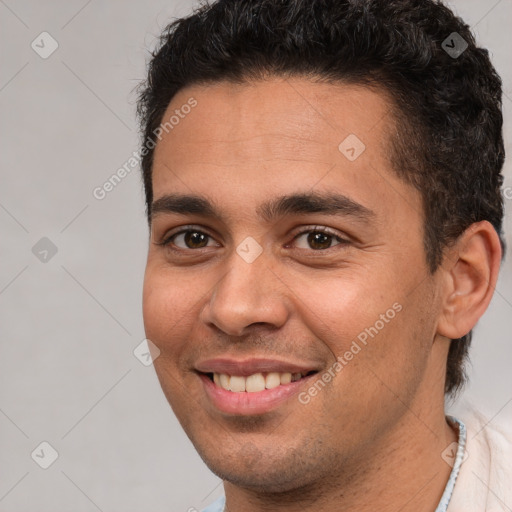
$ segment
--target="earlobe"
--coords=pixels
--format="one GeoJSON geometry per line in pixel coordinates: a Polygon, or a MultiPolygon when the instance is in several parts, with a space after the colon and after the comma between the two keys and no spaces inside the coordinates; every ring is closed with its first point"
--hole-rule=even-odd
{"type": "Polygon", "coordinates": [[[502,253],[500,241],[495,229],[488,221],[482,221],[473,224],[461,235],[454,245],[448,248],[444,257],[442,267],[445,285],[442,292],[442,310],[438,325],[438,334],[453,339],[461,338],[472,329],[488,307],[494,292],[498,276],[502,253]]]}

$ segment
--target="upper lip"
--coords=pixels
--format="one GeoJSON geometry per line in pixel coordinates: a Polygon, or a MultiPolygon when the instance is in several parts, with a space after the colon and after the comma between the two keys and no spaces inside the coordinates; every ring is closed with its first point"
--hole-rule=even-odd
{"type": "Polygon", "coordinates": [[[283,373],[304,373],[314,371],[318,371],[318,364],[303,362],[291,362],[277,359],[261,358],[253,358],[241,360],[230,358],[215,358],[213,359],[203,360],[196,364],[195,369],[202,373],[214,373],[241,376],[248,376],[257,373],[268,373],[272,372],[283,373]]]}

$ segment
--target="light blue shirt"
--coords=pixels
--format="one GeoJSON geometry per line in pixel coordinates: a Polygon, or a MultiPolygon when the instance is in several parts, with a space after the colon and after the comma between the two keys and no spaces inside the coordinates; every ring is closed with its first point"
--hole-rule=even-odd
{"type": "Polygon", "coordinates": [[[435,512],[446,512],[454,489],[459,470],[464,458],[466,441],[467,434],[465,424],[461,421],[451,416],[447,416],[447,419],[453,424],[458,426],[459,433],[458,440],[458,446],[453,467],[443,494],[435,512]]]}
{"type": "Polygon", "coordinates": [[[224,510],[225,500],[225,496],[222,496],[205,509],[204,509],[200,512],[223,512],[224,510]]]}
{"type": "MultiPolygon", "coordinates": [[[[455,484],[464,455],[466,440],[466,428],[463,422],[451,416],[446,416],[452,425],[458,425],[459,434],[458,439],[458,446],[453,467],[443,494],[435,512],[446,512],[455,484]]],[[[224,512],[225,500],[225,496],[222,496],[201,512],[224,512]]]]}

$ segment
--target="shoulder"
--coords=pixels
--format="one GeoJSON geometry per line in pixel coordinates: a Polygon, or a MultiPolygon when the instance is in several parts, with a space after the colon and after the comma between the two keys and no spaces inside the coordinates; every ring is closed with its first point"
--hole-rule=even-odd
{"type": "Polygon", "coordinates": [[[466,406],[455,415],[466,426],[466,446],[465,453],[448,511],[453,512],[494,512],[510,510],[512,506],[512,492],[510,483],[512,482],[512,422],[505,422],[495,417],[489,417],[482,413],[472,406],[466,406]]]}
{"type": "MultiPolygon", "coordinates": [[[[496,462],[512,454],[512,421],[506,422],[497,416],[493,417],[488,417],[473,407],[469,407],[460,413],[459,419],[465,423],[467,431],[467,442],[468,458],[470,455],[471,446],[478,452],[482,451],[492,454],[496,462]]],[[[509,464],[512,458],[507,458],[509,464]]]]}

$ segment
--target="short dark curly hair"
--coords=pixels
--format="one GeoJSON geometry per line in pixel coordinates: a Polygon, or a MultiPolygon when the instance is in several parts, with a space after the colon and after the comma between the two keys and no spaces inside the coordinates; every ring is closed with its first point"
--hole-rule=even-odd
{"type": "MultiPolygon", "coordinates": [[[[220,0],[214,3],[202,3],[190,16],[171,22],[163,32],[149,63],[148,79],[139,86],[138,111],[144,143],[152,139],[170,102],[176,93],[187,86],[223,81],[242,83],[274,76],[289,77],[296,76],[333,83],[360,84],[387,92],[392,101],[395,124],[392,135],[391,163],[397,175],[420,191],[423,200],[426,262],[433,274],[443,259],[443,249],[455,241],[472,223],[486,219],[495,227],[504,251],[502,232],[503,207],[501,170],[504,162],[504,147],[502,133],[501,80],[490,61],[487,50],[477,47],[469,26],[438,0],[220,0]],[[465,50],[459,55],[447,50],[456,48],[465,50]]],[[[447,363],[445,393],[454,396],[466,380],[465,363],[472,336],[470,332],[451,343],[447,363]]],[[[151,224],[153,145],[150,149],[143,147],[142,170],[148,220],[151,224]]]]}

